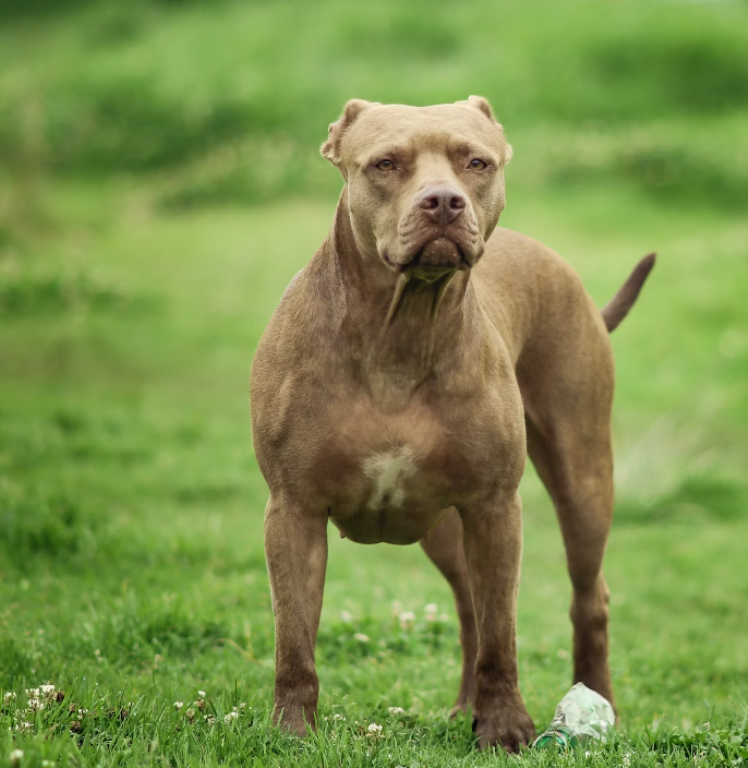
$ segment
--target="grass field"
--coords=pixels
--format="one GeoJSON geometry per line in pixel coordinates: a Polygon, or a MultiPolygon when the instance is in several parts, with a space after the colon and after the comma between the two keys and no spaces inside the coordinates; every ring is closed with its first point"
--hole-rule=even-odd
{"type": "MultiPolygon", "coordinates": [[[[0,593],[0,762],[27,765],[435,766],[517,763],[475,750],[468,719],[445,719],[458,687],[459,634],[448,588],[417,547],[360,547],[333,535],[317,657],[321,684],[319,734],[301,742],[272,729],[273,625],[262,544],[262,519],[267,491],[253,458],[249,426],[248,375],[253,350],[286,284],[327,234],[341,180],[316,151],[346,97],[429,104],[481,93],[492,101],[516,150],[507,174],[509,205],[501,222],[554,246],[578,270],[598,305],[606,303],[639,257],[656,249],[660,260],[636,308],[613,337],[619,373],[614,425],[619,499],[605,566],[611,592],[611,666],[621,721],[615,738],[600,748],[561,757],[527,754],[519,762],[541,765],[727,765],[748,764],[748,391],[748,125],[745,3],[664,3],[472,4],[454,18],[448,4],[242,3],[72,3],[64,10],[37,2],[0,9],[0,593]]],[[[523,485],[525,542],[519,612],[521,690],[537,726],[547,722],[571,681],[568,577],[553,511],[531,469],[523,485]]]]}

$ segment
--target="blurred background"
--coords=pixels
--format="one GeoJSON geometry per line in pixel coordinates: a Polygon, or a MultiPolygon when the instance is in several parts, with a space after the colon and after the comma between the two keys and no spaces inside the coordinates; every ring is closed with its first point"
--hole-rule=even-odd
{"type": "MultiPolygon", "coordinates": [[[[716,710],[727,717],[746,696],[748,435],[748,4],[739,0],[428,2],[153,1],[0,2],[0,576],[0,685],[41,677],[73,685],[95,667],[101,687],[161,685],[152,658],[171,686],[188,658],[190,680],[244,681],[263,708],[269,704],[273,670],[230,655],[223,637],[266,660],[272,658],[272,626],[260,533],[266,490],[251,449],[247,389],[250,360],[263,329],[291,276],[309,260],[328,230],[342,181],[317,150],[349,97],[426,106],[482,94],[489,99],[515,150],[507,172],[508,205],[502,223],[546,242],[577,268],[598,306],[606,303],[642,255],[657,250],[660,260],[631,315],[613,336],[619,379],[615,417],[618,503],[606,569],[613,593],[613,671],[624,723],[643,728],[665,715],[687,728],[716,710]]],[[[340,609],[364,621],[386,620],[396,599],[408,610],[433,601],[450,610],[450,594],[416,548],[363,548],[335,541],[332,550],[319,662],[341,692],[374,678],[368,700],[380,700],[397,663],[382,678],[334,645],[340,609]]],[[[520,610],[520,648],[524,691],[535,717],[549,716],[569,681],[568,578],[552,511],[531,469],[524,487],[526,550],[520,610]]],[[[448,705],[456,689],[456,666],[443,687],[443,659],[438,648],[406,690],[435,706],[448,705]]],[[[453,614],[449,653],[457,652],[453,614]]]]}
{"type": "Polygon", "coordinates": [[[651,204],[739,212],[746,206],[745,92],[748,70],[745,53],[745,4],[740,2],[668,2],[468,3],[457,10],[447,3],[227,2],[55,2],[3,2],[2,133],[3,170],[12,183],[5,208],[31,217],[34,207],[33,186],[52,181],[110,180],[127,175],[144,196],[148,209],[175,213],[221,205],[256,204],[300,195],[333,196],[339,181],[315,156],[325,128],[352,94],[380,101],[426,104],[457,100],[474,91],[489,97],[518,148],[512,183],[516,192],[552,188],[560,194],[599,184],[646,197],[651,204]]]}

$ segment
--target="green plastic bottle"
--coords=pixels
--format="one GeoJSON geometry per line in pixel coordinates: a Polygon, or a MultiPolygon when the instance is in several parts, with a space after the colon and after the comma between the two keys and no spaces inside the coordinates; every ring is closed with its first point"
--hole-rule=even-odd
{"type": "Polygon", "coordinates": [[[571,749],[593,740],[604,741],[606,732],[615,725],[615,715],[612,705],[602,696],[581,683],[576,683],[559,703],[553,720],[546,730],[538,736],[531,748],[536,749],[571,749]]]}

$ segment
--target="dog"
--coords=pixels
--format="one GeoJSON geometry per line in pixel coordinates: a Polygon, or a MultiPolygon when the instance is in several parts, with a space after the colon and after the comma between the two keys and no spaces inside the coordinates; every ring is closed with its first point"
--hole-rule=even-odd
{"type": "Polygon", "coordinates": [[[420,544],[453,589],[459,621],[463,660],[461,684],[453,712],[471,711],[479,745],[516,751],[534,737],[535,729],[519,691],[516,643],[516,609],[522,541],[519,485],[528,452],[554,503],[563,536],[572,587],[574,677],[613,702],[608,659],[608,591],[601,568],[613,510],[613,464],[610,429],[614,374],[609,334],[628,312],[653,265],[654,253],[642,260],[612,302],[600,313],[576,274],[557,254],[528,237],[496,226],[505,204],[504,168],[513,153],[486,99],[472,95],[467,101],[421,108],[350,100],[320,151],[340,172],[345,182],[329,235],[307,266],[290,283],[257,348],[251,374],[251,409],[255,454],[270,491],[263,530],[277,636],[274,720],[297,735],[314,726],[319,686],[315,666],[315,644],[323,598],[329,521],[355,543],[420,544]]]}

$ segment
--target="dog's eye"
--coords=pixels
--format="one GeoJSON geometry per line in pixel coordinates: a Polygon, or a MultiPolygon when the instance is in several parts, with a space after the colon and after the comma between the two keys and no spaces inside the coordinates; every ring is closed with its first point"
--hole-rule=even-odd
{"type": "Polygon", "coordinates": [[[376,166],[379,170],[386,171],[394,170],[395,168],[394,162],[388,159],[385,159],[378,163],[376,166]]]}
{"type": "Polygon", "coordinates": [[[476,158],[471,160],[468,167],[472,170],[480,171],[487,167],[487,163],[480,159],[476,158]]]}

